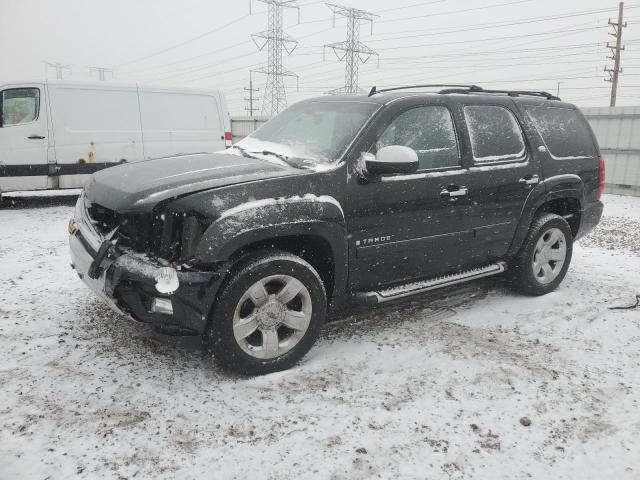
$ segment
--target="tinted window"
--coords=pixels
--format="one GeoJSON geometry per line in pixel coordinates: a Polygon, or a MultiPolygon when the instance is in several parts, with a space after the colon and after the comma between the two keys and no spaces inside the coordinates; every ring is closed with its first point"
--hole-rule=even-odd
{"type": "Polygon", "coordinates": [[[533,123],[540,134],[551,155],[557,159],[595,155],[595,149],[588,126],[575,110],[555,107],[529,107],[525,109],[528,117],[533,123]]]}
{"type": "Polygon", "coordinates": [[[376,145],[377,149],[384,146],[395,145],[407,146],[415,150],[418,155],[420,170],[458,166],[460,162],[455,131],[450,112],[445,106],[426,106],[411,109],[399,115],[386,129],[380,137],[376,145]]]}
{"type": "Polygon", "coordinates": [[[523,157],[525,152],[525,145],[520,127],[514,115],[508,109],[498,106],[478,105],[464,107],[465,116],[470,138],[474,160],[479,163],[484,162],[501,161],[519,159],[523,157]]]}
{"type": "Polygon", "coordinates": [[[2,126],[9,126],[23,124],[33,122],[38,118],[39,108],[39,90],[35,88],[24,88],[22,89],[10,89],[2,91],[2,126]]]}

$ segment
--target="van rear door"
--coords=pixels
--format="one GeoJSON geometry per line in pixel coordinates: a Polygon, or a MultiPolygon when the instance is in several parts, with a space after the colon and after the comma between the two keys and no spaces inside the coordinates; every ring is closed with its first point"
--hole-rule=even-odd
{"type": "Polygon", "coordinates": [[[1,114],[0,133],[0,191],[8,191],[38,189],[47,189],[47,177],[48,173],[47,155],[48,141],[47,116],[45,107],[43,86],[36,84],[3,87],[0,93],[1,114]]]}

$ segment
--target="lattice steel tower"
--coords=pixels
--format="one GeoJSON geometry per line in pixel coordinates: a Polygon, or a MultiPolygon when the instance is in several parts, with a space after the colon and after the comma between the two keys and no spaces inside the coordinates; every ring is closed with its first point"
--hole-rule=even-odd
{"type": "Polygon", "coordinates": [[[360,42],[360,24],[362,20],[369,21],[373,26],[373,19],[379,16],[362,10],[333,4],[326,4],[333,12],[333,21],[334,27],[337,14],[346,17],[347,21],[347,41],[324,45],[324,48],[331,48],[334,52],[340,61],[345,60],[346,64],[345,73],[345,82],[344,87],[333,90],[329,93],[356,93],[362,90],[358,87],[358,71],[359,63],[365,63],[373,56],[379,57],[377,52],[360,42]]]}
{"type": "Polygon", "coordinates": [[[261,52],[267,46],[268,56],[267,66],[254,70],[267,75],[266,85],[264,89],[262,111],[263,115],[272,116],[281,111],[287,104],[284,77],[297,77],[297,75],[283,67],[283,50],[290,55],[295,49],[298,42],[283,31],[283,10],[287,8],[297,9],[299,22],[299,8],[296,0],[255,0],[268,5],[268,30],[250,35],[252,39],[261,52]]]}

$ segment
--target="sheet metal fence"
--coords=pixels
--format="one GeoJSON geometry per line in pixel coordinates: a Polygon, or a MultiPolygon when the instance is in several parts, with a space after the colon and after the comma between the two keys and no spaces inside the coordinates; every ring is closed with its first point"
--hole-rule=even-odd
{"type": "Polygon", "coordinates": [[[606,165],[606,192],[614,194],[640,196],[640,107],[623,106],[625,107],[594,107],[581,109],[596,134],[606,165]]]}

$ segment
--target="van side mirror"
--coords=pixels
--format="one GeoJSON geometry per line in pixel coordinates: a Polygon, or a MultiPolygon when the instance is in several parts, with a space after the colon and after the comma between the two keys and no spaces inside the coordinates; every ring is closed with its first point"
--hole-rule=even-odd
{"type": "Polygon", "coordinates": [[[417,154],[412,148],[398,145],[392,145],[380,148],[375,156],[369,154],[364,157],[367,172],[374,175],[389,174],[408,174],[417,172],[419,161],[417,154]]]}

